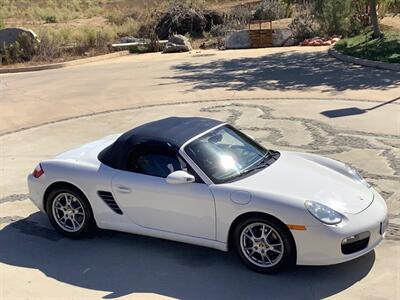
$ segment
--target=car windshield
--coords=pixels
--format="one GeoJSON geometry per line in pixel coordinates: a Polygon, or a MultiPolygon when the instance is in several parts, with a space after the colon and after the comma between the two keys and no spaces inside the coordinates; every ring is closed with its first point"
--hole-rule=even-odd
{"type": "Polygon", "coordinates": [[[223,183],[236,180],[249,173],[266,167],[268,164],[268,157],[270,152],[255,141],[239,131],[228,125],[217,128],[193,141],[186,146],[184,150],[189,156],[203,171],[214,183],[223,183]]]}

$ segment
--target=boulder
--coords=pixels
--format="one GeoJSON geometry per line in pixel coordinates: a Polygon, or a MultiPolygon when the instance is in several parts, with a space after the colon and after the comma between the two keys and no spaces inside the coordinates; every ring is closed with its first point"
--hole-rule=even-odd
{"type": "Polygon", "coordinates": [[[250,48],[251,46],[250,36],[248,31],[246,30],[243,30],[239,31],[232,31],[227,34],[225,41],[225,48],[228,49],[243,49],[250,48]]]}
{"type": "Polygon", "coordinates": [[[5,46],[9,46],[10,44],[14,44],[19,38],[21,34],[25,34],[30,40],[31,44],[33,45],[40,41],[37,38],[37,36],[32,30],[23,28],[6,28],[1,30],[0,31],[0,49],[4,47],[5,46]]]}
{"type": "Polygon", "coordinates": [[[292,37],[288,39],[283,43],[282,47],[283,46],[286,47],[290,46],[294,46],[299,44],[299,41],[296,39],[292,37]]]}
{"type": "Polygon", "coordinates": [[[275,29],[273,32],[273,46],[284,46],[289,39],[293,36],[293,33],[291,29],[285,28],[281,28],[283,29],[275,29]]]}
{"type": "Polygon", "coordinates": [[[185,36],[181,35],[172,35],[169,39],[162,53],[186,52],[193,50],[189,41],[185,36]]]}

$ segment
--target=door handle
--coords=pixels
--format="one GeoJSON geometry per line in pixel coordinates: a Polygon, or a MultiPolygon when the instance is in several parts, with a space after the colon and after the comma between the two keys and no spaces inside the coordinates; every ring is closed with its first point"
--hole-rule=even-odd
{"type": "Polygon", "coordinates": [[[131,189],[130,188],[125,186],[119,186],[121,185],[117,186],[117,191],[120,193],[130,193],[131,191],[131,189]]]}

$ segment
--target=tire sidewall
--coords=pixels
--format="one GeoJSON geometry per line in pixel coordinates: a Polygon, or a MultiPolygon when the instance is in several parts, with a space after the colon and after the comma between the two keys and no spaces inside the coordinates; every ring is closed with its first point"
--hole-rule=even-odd
{"type": "Polygon", "coordinates": [[[82,192],[77,189],[71,188],[58,188],[49,193],[46,204],[46,211],[49,219],[54,228],[60,233],[65,236],[72,238],[78,238],[82,237],[87,236],[89,232],[93,229],[94,222],[92,210],[89,203],[87,199],[82,192]],[[53,214],[52,206],[57,196],[62,193],[68,193],[79,199],[80,203],[81,203],[84,210],[85,218],[84,223],[81,229],[75,232],[70,232],[65,230],[57,223],[53,214]]]}
{"type": "Polygon", "coordinates": [[[244,264],[251,269],[257,272],[262,273],[275,273],[291,265],[295,262],[295,249],[293,243],[293,238],[289,235],[291,235],[290,231],[278,222],[270,219],[258,217],[252,217],[248,219],[239,223],[234,230],[233,237],[233,245],[237,254],[244,264]],[[240,243],[241,243],[240,239],[242,231],[249,225],[253,223],[263,223],[275,229],[280,236],[282,240],[284,247],[284,251],[283,256],[279,262],[275,265],[271,267],[261,267],[254,264],[246,257],[242,251],[240,243]]]}

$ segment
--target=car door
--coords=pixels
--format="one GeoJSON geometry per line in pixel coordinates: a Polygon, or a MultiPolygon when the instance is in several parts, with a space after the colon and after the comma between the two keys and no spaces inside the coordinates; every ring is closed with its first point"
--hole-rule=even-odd
{"type": "MultiPolygon", "coordinates": [[[[112,188],[119,204],[135,224],[151,229],[166,231],[179,234],[209,239],[215,239],[215,202],[209,187],[198,178],[195,183],[175,184],[167,183],[166,178],[171,172],[188,168],[186,164],[178,154],[161,147],[146,149],[136,149],[128,159],[128,170],[121,171],[112,179],[112,188]]],[[[188,173],[194,173],[191,169],[188,173]]]]}

